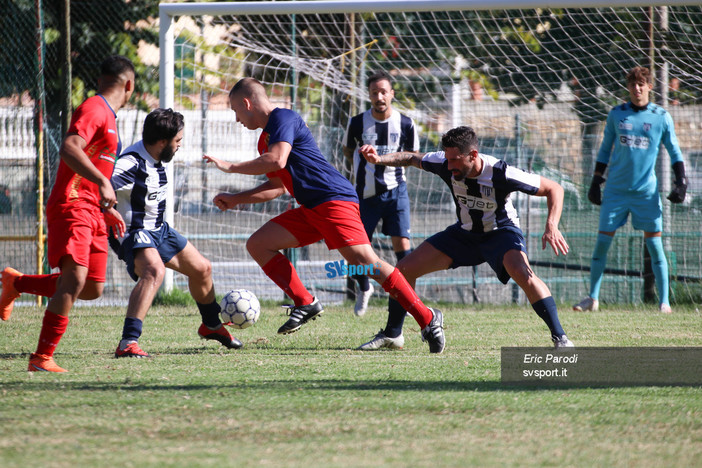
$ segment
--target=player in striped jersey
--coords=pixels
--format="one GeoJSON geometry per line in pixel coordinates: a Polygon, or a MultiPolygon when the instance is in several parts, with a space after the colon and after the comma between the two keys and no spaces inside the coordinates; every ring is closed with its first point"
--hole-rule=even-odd
{"type": "MultiPolygon", "coordinates": [[[[506,162],[478,152],[477,136],[471,127],[456,127],[442,136],[442,151],[423,154],[402,152],[380,156],[372,145],[363,146],[360,151],[369,162],[393,166],[414,166],[438,175],[449,187],[454,199],[458,221],[443,231],[432,236],[396,265],[412,285],[420,277],[432,272],[466,266],[474,266],[487,262],[504,285],[511,278],[522,288],[536,313],[548,325],[555,348],[572,347],[559,321],[555,302],[547,286],[531,269],[526,253],[525,241],[519,225],[519,219],[510,199],[510,193],[517,191],[532,195],[546,197],[548,210],[545,230],[541,240],[543,249],[549,243],[556,255],[568,253],[569,247],[558,227],[563,205],[563,189],[558,183],[537,175],[509,166],[506,162]]],[[[393,320],[370,341],[358,349],[401,348],[404,342],[402,335],[403,315],[393,320]]]]}
{"type": "MultiPolygon", "coordinates": [[[[379,221],[382,220],[382,233],[391,236],[392,246],[398,261],[410,253],[410,206],[403,167],[391,167],[369,163],[359,153],[360,147],[366,144],[374,145],[379,155],[401,151],[419,151],[418,133],[412,119],[391,108],[394,95],[391,75],[379,70],[368,78],[368,88],[371,104],[370,109],[351,118],[347,127],[343,142],[343,151],[346,158],[352,163],[362,222],[370,241],[379,221]]],[[[358,282],[357,297],[354,312],[358,317],[365,314],[369,300],[374,290],[367,276],[357,275],[353,277],[358,282]]],[[[390,312],[404,315],[405,311],[397,302],[393,302],[390,312]]]]}
{"type": "Polygon", "coordinates": [[[126,223],[126,234],[118,231],[119,239],[111,238],[112,247],[126,264],[128,273],[137,283],[130,296],[121,340],[115,352],[115,358],[130,357],[151,357],[139,347],[138,340],[142,332],[143,322],[164,277],[166,267],[184,274],[188,279],[189,289],[203,318],[198,333],[202,338],[214,340],[229,348],[240,348],[243,344],[237,339],[232,337],[220,321],[220,307],[216,300],[211,271],[211,265],[189,241],[164,221],[168,189],[167,166],[179,148],[183,137],[184,120],[181,114],[170,109],[156,109],[146,117],[143,129],[143,139],[126,149],[118,159],[111,179],[118,201],[117,208],[126,223]]]}
{"type": "Polygon", "coordinates": [[[649,94],[654,84],[649,69],[635,66],[627,75],[627,86],[631,101],[613,108],[608,115],[602,143],[597,157],[594,176],[587,196],[593,204],[601,205],[598,235],[591,262],[591,281],[589,295],[572,308],[579,311],[598,309],[601,283],[606,264],[606,257],[617,229],[625,224],[630,213],[634,229],[644,230],[644,240],[651,257],[653,271],[659,295],[659,311],[670,314],[668,266],[661,238],[662,224],[662,207],[655,167],[661,143],[665,146],[669,154],[675,176],[674,187],[668,198],[672,203],[683,203],[686,193],[687,185],[683,157],[675,134],[674,125],[669,113],[659,106],[650,102],[649,94]],[[608,166],[608,181],[602,194],[601,189],[608,166]]]}

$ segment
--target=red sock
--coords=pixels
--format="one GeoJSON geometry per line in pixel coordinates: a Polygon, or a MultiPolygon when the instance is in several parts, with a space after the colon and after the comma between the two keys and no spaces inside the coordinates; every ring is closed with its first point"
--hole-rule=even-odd
{"type": "Polygon", "coordinates": [[[46,310],[45,313],[36,353],[49,356],[53,356],[55,350],[58,344],[66,330],[69,320],[67,316],[62,316],[46,310]]]}
{"type": "Polygon", "coordinates": [[[279,253],[263,266],[264,273],[272,280],[293,300],[295,305],[299,306],[311,304],[314,299],[312,295],[307,291],[289,260],[283,254],[279,253]]]}
{"type": "Polygon", "coordinates": [[[55,274],[35,275],[23,275],[15,280],[14,286],[19,292],[48,297],[52,297],[56,290],[56,285],[60,274],[56,272],[55,274]]]}
{"type": "Polygon", "coordinates": [[[390,294],[392,298],[398,301],[406,311],[412,315],[419,325],[422,330],[431,322],[433,315],[427,306],[425,306],[414,290],[409,284],[403,274],[396,268],[386,279],[382,285],[383,289],[390,294]]]}

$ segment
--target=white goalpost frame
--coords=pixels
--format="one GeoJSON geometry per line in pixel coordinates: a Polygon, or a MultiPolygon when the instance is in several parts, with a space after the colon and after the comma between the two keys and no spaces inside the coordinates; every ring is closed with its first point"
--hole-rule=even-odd
{"type": "Polygon", "coordinates": [[[363,0],[303,0],[305,1],[237,2],[176,3],[161,3],[159,7],[162,19],[164,14],[169,16],[188,15],[218,15],[235,14],[239,15],[312,14],[379,12],[425,11],[495,10],[546,8],[593,8],[616,7],[667,6],[699,5],[699,1],[689,0],[665,0],[661,1],[623,0],[606,1],[602,0],[559,0],[553,1],[533,0],[363,0]]]}
{"type": "MultiPolygon", "coordinates": [[[[573,8],[584,9],[591,8],[681,6],[696,6],[700,4],[699,0],[652,0],[646,1],[636,0],[487,0],[305,0],[299,1],[176,3],[159,3],[159,43],[160,47],[159,80],[159,105],[163,108],[173,108],[175,100],[175,62],[174,47],[175,43],[173,18],[178,16],[227,15],[270,15],[364,13],[380,12],[385,13],[410,11],[423,12],[437,11],[533,9],[538,8],[573,8]]],[[[173,287],[173,270],[167,269],[162,288],[169,292],[173,287]]],[[[174,218],[173,203],[168,203],[165,216],[167,222],[172,223],[174,218]]],[[[168,193],[168,199],[173,200],[174,185],[170,183],[168,193]]],[[[173,181],[173,165],[169,165],[168,172],[169,180],[173,181]]]]}
{"type": "MultiPolygon", "coordinates": [[[[172,16],[166,13],[161,7],[159,17],[160,21],[159,40],[160,59],[159,74],[159,104],[161,108],[174,108],[174,79],[175,75],[174,60],[174,48],[175,38],[173,32],[173,27],[172,16]]],[[[168,164],[167,175],[169,182],[167,192],[167,198],[170,202],[166,204],[165,221],[172,225],[174,217],[174,209],[173,205],[174,193],[174,169],[172,164],[168,164]]],[[[172,270],[167,268],[161,288],[167,292],[173,290],[174,276],[172,270]]]]}

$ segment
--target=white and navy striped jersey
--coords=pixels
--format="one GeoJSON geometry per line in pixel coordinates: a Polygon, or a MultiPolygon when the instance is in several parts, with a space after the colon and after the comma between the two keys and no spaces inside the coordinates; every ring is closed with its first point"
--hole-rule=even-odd
{"type": "Polygon", "coordinates": [[[112,185],[115,191],[118,203],[116,207],[122,216],[127,226],[127,233],[140,229],[153,230],[159,229],[164,222],[168,182],[166,170],[167,164],[156,161],[147,151],[144,146],[143,141],[139,141],[125,150],[117,160],[111,180],[112,185]]]}
{"type": "Polygon", "coordinates": [[[412,119],[394,110],[389,118],[383,121],[375,120],[370,109],[350,119],[343,141],[343,145],[354,150],[353,159],[353,168],[357,195],[363,199],[378,195],[395,188],[405,181],[404,167],[377,166],[366,161],[359,152],[360,147],[366,144],[375,146],[379,155],[401,151],[419,151],[419,137],[412,119]]]}
{"type": "Polygon", "coordinates": [[[519,227],[519,218],[510,198],[511,192],[519,191],[533,196],[540,188],[540,175],[525,172],[509,165],[504,161],[488,155],[478,154],[483,162],[483,170],[476,178],[468,178],[458,181],[453,178],[443,151],[426,153],[422,159],[421,164],[424,170],[439,175],[449,187],[453,196],[458,219],[464,229],[471,232],[478,233],[488,232],[508,226],[519,227]]]}

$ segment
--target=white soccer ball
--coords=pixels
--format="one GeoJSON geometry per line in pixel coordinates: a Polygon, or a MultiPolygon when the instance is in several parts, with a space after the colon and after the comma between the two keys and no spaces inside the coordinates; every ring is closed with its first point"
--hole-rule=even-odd
{"type": "Polygon", "coordinates": [[[245,289],[238,289],[227,292],[221,302],[221,316],[222,322],[238,329],[245,329],[255,324],[259,317],[260,313],[260,304],[253,292],[245,289]]]}

